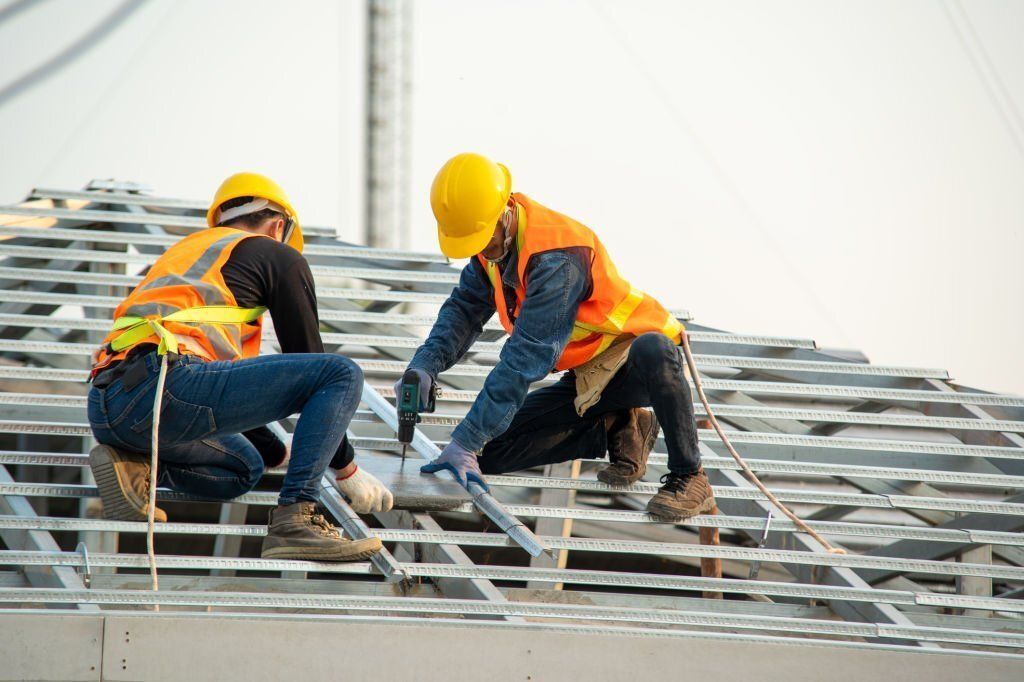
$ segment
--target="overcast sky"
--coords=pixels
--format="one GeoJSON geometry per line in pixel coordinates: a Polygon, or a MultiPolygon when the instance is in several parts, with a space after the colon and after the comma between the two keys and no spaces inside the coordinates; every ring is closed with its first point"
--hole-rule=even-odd
{"type": "MultiPolygon", "coordinates": [[[[516,189],[595,228],[628,278],[672,307],[687,308],[701,324],[738,331],[811,337],[826,346],[859,348],[877,363],[943,367],[964,384],[1024,394],[1022,293],[1024,289],[1024,0],[830,2],[476,1],[415,1],[411,217],[415,249],[437,249],[427,196],[432,173],[449,155],[468,149],[489,154],[510,166],[516,189]]],[[[105,40],[45,81],[0,103],[0,202],[19,201],[32,186],[80,187],[96,176],[150,183],[159,194],[206,199],[224,176],[239,169],[262,170],[285,184],[305,223],[338,225],[343,238],[360,239],[363,101],[363,5],[357,1],[149,0],[105,40]]],[[[116,0],[45,0],[0,22],[0,91],[74,42],[121,4],[116,0]]]]}

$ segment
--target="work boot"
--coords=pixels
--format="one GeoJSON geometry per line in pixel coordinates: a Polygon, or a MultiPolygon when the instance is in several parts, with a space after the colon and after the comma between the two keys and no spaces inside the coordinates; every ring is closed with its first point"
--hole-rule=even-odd
{"type": "Polygon", "coordinates": [[[653,412],[645,409],[634,408],[625,413],[614,413],[606,415],[606,426],[608,430],[608,450],[610,463],[596,473],[598,480],[612,486],[627,486],[641,479],[646,472],[646,463],[659,435],[659,424],[653,412]]]}
{"type": "Polygon", "coordinates": [[[315,502],[301,501],[290,505],[279,506],[270,512],[270,521],[267,535],[263,541],[261,557],[271,559],[330,561],[356,561],[366,559],[378,553],[383,548],[380,539],[376,537],[358,540],[342,538],[337,530],[316,509],[315,502]]]}
{"type": "Polygon", "coordinates": [[[712,490],[704,470],[701,468],[691,474],[676,474],[670,472],[661,477],[662,487],[648,502],[647,510],[651,515],[662,521],[678,521],[702,513],[711,511],[716,505],[712,490]]]}
{"type": "MultiPolygon", "coordinates": [[[[106,445],[96,445],[89,454],[90,466],[102,500],[104,518],[125,521],[147,521],[150,487],[150,456],[123,452],[106,445]]],[[[167,522],[167,516],[165,511],[157,507],[154,512],[154,519],[158,522],[167,522]]]]}

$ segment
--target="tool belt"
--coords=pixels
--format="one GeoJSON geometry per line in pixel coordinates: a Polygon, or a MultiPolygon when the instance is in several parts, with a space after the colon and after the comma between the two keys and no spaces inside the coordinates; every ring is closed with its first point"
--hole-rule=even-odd
{"type": "Polygon", "coordinates": [[[115,321],[112,331],[123,331],[119,336],[110,342],[110,348],[114,351],[124,350],[155,334],[160,340],[157,352],[162,355],[167,352],[178,353],[178,339],[162,325],[166,322],[220,324],[243,324],[255,321],[266,311],[266,307],[244,308],[236,306],[197,306],[183,309],[161,317],[122,316],[115,321]]]}
{"type": "Polygon", "coordinates": [[[124,378],[123,385],[126,390],[131,390],[148,375],[145,360],[146,356],[157,350],[157,344],[142,344],[131,350],[126,358],[101,369],[91,381],[95,387],[102,389],[107,387],[119,378],[124,378]]]}
{"type": "Polygon", "coordinates": [[[123,331],[106,346],[106,351],[114,353],[129,349],[125,359],[100,370],[91,378],[95,386],[102,388],[108,385],[135,365],[139,365],[143,373],[146,366],[130,360],[155,351],[160,355],[168,353],[179,355],[178,338],[164,327],[163,322],[219,324],[242,324],[255,321],[266,311],[266,307],[244,308],[233,306],[197,306],[180,310],[161,317],[122,316],[115,321],[111,331],[123,331]],[[155,335],[159,338],[159,344],[142,342],[155,335]],[[140,355],[138,349],[145,349],[140,355]]]}

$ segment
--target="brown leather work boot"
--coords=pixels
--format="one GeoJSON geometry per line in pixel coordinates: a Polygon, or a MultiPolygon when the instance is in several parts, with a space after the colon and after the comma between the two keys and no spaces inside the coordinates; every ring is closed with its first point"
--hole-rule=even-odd
{"type": "Polygon", "coordinates": [[[374,537],[358,540],[343,538],[330,522],[317,512],[315,502],[301,501],[290,505],[279,506],[270,512],[270,522],[267,535],[262,544],[262,558],[325,561],[356,561],[366,559],[378,553],[382,548],[381,539],[374,537]]]}
{"type": "Polygon", "coordinates": [[[662,486],[657,493],[648,503],[647,510],[651,515],[663,521],[678,521],[702,513],[711,511],[716,505],[712,490],[704,471],[701,467],[696,473],[683,475],[668,473],[661,477],[662,486]]]}
{"type": "Polygon", "coordinates": [[[655,444],[660,430],[658,422],[652,411],[633,407],[626,414],[614,413],[606,415],[606,427],[608,431],[608,449],[610,463],[597,472],[597,479],[611,486],[627,486],[641,479],[646,472],[647,459],[655,444]]]}
{"type": "MultiPolygon", "coordinates": [[[[90,466],[103,503],[103,514],[106,519],[126,521],[147,521],[148,515],[150,472],[150,456],[123,452],[106,445],[96,445],[89,454],[90,466]]],[[[165,511],[157,507],[154,512],[154,519],[158,522],[167,522],[167,516],[165,511]]]]}

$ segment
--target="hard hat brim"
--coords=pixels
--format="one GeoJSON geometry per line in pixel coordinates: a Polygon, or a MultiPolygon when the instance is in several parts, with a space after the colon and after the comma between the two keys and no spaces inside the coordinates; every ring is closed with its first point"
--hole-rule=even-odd
{"type": "Polygon", "coordinates": [[[465,237],[453,237],[444,234],[440,225],[438,227],[438,238],[440,249],[445,256],[452,259],[463,259],[472,257],[482,252],[491,239],[496,222],[488,227],[465,237]]]}

